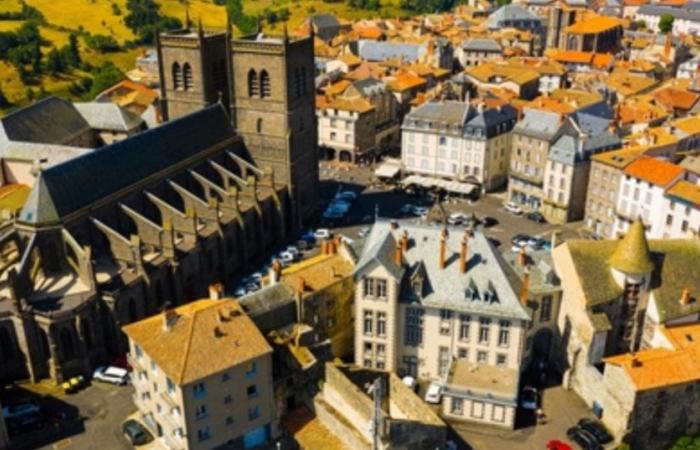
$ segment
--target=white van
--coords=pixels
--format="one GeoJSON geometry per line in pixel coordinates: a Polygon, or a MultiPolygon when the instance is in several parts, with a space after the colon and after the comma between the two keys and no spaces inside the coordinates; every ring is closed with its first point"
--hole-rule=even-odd
{"type": "Polygon", "coordinates": [[[124,385],[128,384],[129,378],[128,371],[125,369],[112,366],[108,367],[103,366],[96,369],[93,374],[93,379],[100,381],[117,385],[124,385]]]}

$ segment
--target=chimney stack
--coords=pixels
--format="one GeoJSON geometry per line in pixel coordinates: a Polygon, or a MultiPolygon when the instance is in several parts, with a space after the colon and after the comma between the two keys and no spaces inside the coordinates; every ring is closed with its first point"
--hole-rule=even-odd
{"type": "Polygon", "coordinates": [[[408,250],[408,240],[409,242],[408,232],[405,230],[404,230],[401,242],[402,251],[405,252],[408,250]]]}
{"type": "Polygon", "coordinates": [[[177,314],[174,310],[170,308],[170,304],[166,304],[164,308],[162,314],[163,330],[167,332],[171,330],[177,318],[177,314]]]}
{"type": "Polygon", "coordinates": [[[687,287],[682,290],[680,301],[681,306],[687,306],[691,301],[691,293],[690,291],[687,287]]]}
{"type": "Polygon", "coordinates": [[[520,298],[521,303],[523,306],[527,306],[529,295],[530,273],[530,268],[526,265],[524,268],[520,298]]]}
{"type": "Polygon", "coordinates": [[[403,237],[397,244],[395,250],[394,260],[396,264],[396,265],[400,266],[402,265],[403,253],[403,237]]]}
{"type": "Polygon", "coordinates": [[[439,252],[439,268],[443,270],[445,266],[446,246],[446,240],[448,236],[448,232],[446,228],[443,228],[441,232],[439,252]]]}
{"type": "Polygon", "coordinates": [[[467,272],[468,247],[468,240],[470,234],[468,230],[465,230],[461,243],[460,260],[460,273],[463,274],[467,272]]]}
{"type": "Polygon", "coordinates": [[[222,299],[223,295],[223,286],[221,283],[217,282],[210,285],[209,286],[209,295],[210,299],[217,300],[218,300],[222,299]]]}
{"type": "Polygon", "coordinates": [[[282,265],[278,259],[274,259],[271,266],[270,271],[270,284],[273,285],[277,284],[280,280],[281,279],[282,265]]]}
{"type": "Polygon", "coordinates": [[[517,258],[518,265],[525,267],[527,263],[527,256],[526,251],[524,247],[521,247],[517,258]]]}
{"type": "Polygon", "coordinates": [[[306,287],[305,280],[303,277],[299,277],[297,281],[297,294],[301,297],[305,291],[306,287]]]}

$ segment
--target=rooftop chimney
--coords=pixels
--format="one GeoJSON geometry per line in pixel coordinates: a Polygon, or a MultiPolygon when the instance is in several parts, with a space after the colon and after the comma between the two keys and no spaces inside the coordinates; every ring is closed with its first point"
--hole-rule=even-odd
{"type": "Polygon", "coordinates": [[[529,295],[530,272],[530,268],[526,265],[524,268],[520,298],[521,303],[523,306],[527,306],[529,295]]]}
{"type": "Polygon", "coordinates": [[[402,251],[405,252],[408,250],[408,240],[409,242],[408,232],[405,230],[404,230],[401,242],[402,251]]]}
{"type": "Polygon", "coordinates": [[[304,293],[306,289],[306,285],[305,280],[303,277],[299,277],[297,281],[297,293],[300,297],[304,293]]]}
{"type": "Polygon", "coordinates": [[[463,274],[467,272],[468,245],[469,231],[465,230],[461,243],[460,258],[460,273],[463,274]]]}
{"type": "Polygon", "coordinates": [[[402,265],[403,253],[403,237],[397,244],[395,250],[394,260],[396,264],[396,265],[400,266],[402,265]]]}
{"type": "Polygon", "coordinates": [[[690,291],[687,287],[682,290],[680,301],[681,306],[687,306],[691,301],[691,293],[690,291]]]}
{"type": "Polygon", "coordinates": [[[282,265],[278,259],[274,259],[271,266],[270,271],[270,284],[274,285],[278,283],[281,279],[282,265]]]}
{"type": "Polygon", "coordinates": [[[446,246],[446,240],[448,236],[448,232],[446,228],[443,228],[441,232],[439,252],[439,268],[443,270],[445,266],[446,246]]]}
{"type": "Polygon", "coordinates": [[[216,300],[220,300],[223,296],[223,286],[221,283],[217,282],[209,285],[209,295],[210,299],[216,300]]]}
{"type": "Polygon", "coordinates": [[[167,332],[171,330],[177,319],[177,314],[174,310],[170,308],[169,304],[164,307],[162,314],[163,330],[167,332]]]}
{"type": "Polygon", "coordinates": [[[526,251],[524,247],[521,247],[517,258],[518,265],[522,266],[520,267],[525,267],[527,263],[527,256],[526,251]]]}

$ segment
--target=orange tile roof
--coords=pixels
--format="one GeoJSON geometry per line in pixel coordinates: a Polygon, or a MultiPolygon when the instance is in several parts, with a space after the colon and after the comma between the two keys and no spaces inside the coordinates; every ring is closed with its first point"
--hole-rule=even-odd
{"type": "Polygon", "coordinates": [[[629,353],[605,358],[606,363],[622,367],[628,375],[637,391],[656,389],[696,381],[700,376],[700,353],[699,349],[673,350],[662,348],[657,348],[638,352],[633,355],[629,353]]]}
{"type": "Polygon", "coordinates": [[[645,156],[634,161],[625,168],[625,174],[648,182],[660,186],[666,186],[672,182],[683,173],[684,169],[680,166],[655,158],[645,156]]]}
{"type": "Polygon", "coordinates": [[[356,112],[362,114],[370,111],[374,109],[374,106],[369,101],[362,97],[349,97],[339,96],[331,100],[325,107],[328,109],[337,109],[339,110],[356,112]]]}
{"type": "Polygon", "coordinates": [[[649,3],[649,0],[623,0],[623,5],[626,6],[640,6],[645,5],[649,3]]]}
{"type": "Polygon", "coordinates": [[[606,16],[598,16],[582,20],[581,20],[565,28],[566,33],[581,34],[595,34],[604,32],[616,27],[622,26],[621,21],[615,18],[606,16]]]}
{"type": "Polygon", "coordinates": [[[291,266],[282,271],[281,282],[295,290],[299,287],[300,278],[304,280],[305,287],[304,296],[310,295],[314,293],[338,282],[352,275],[354,263],[337,253],[329,255],[322,254],[291,266]],[[336,269],[334,277],[332,268],[336,269]]]}
{"type": "Polygon", "coordinates": [[[666,191],[666,194],[691,203],[696,206],[700,206],[700,186],[684,180],[681,180],[677,182],[666,191]]]}
{"type": "Polygon", "coordinates": [[[342,94],[352,83],[348,80],[340,80],[326,87],[325,91],[326,95],[331,96],[342,94]]]}
{"type": "Polygon", "coordinates": [[[588,52],[568,50],[555,50],[551,49],[546,51],[546,56],[558,62],[565,63],[569,63],[588,64],[597,68],[607,68],[614,60],[614,56],[610,54],[588,52]]]}
{"type": "Polygon", "coordinates": [[[695,323],[673,326],[663,326],[661,329],[664,334],[669,340],[672,346],[676,349],[686,349],[700,344],[700,323],[695,323]]]}
{"type": "Polygon", "coordinates": [[[388,87],[392,90],[400,92],[413,88],[421,86],[427,84],[425,79],[410,72],[402,72],[396,75],[395,75],[394,79],[388,82],[388,87]]]}
{"type": "Polygon", "coordinates": [[[645,148],[640,146],[628,148],[610,151],[593,155],[592,159],[603,164],[621,169],[625,167],[645,153],[645,148]]]}
{"type": "Polygon", "coordinates": [[[124,333],[133,341],[178,385],[184,385],[214,374],[266,354],[272,353],[272,349],[255,324],[245,313],[239,303],[232,299],[218,300],[204,299],[174,308],[170,311],[174,314],[170,329],[165,329],[163,314],[158,314],[123,327],[124,333]]]}
{"type": "Polygon", "coordinates": [[[700,116],[692,116],[673,121],[672,125],[677,128],[691,135],[696,135],[700,134],[700,116]]]}
{"type": "Polygon", "coordinates": [[[655,100],[670,109],[677,109],[690,110],[697,102],[700,98],[700,94],[681,89],[679,89],[672,87],[665,87],[667,88],[662,88],[655,91],[651,94],[655,100]]]}

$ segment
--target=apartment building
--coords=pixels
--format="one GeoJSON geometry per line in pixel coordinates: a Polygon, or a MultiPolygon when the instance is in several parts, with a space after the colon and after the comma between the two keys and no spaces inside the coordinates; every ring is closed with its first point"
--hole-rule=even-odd
{"type": "Polygon", "coordinates": [[[342,161],[355,163],[370,157],[375,149],[376,145],[374,134],[375,118],[374,120],[375,108],[369,101],[361,97],[346,98],[341,96],[328,101],[317,102],[318,144],[320,148],[325,150],[329,159],[336,159],[342,161]]]}
{"type": "Polygon", "coordinates": [[[517,114],[514,108],[507,105],[495,108],[487,108],[482,104],[475,106],[463,102],[447,101],[427,103],[408,114],[404,120],[402,128],[402,162],[406,172],[442,178],[449,178],[478,184],[486,191],[495,189],[505,184],[507,177],[511,132],[516,121],[517,114]]]}
{"type": "Polygon", "coordinates": [[[129,359],[133,369],[134,402],[143,422],[166,447],[173,449],[211,449],[227,445],[233,448],[249,449],[266,443],[277,436],[273,398],[272,349],[236,300],[205,299],[193,302],[128,325],[122,329],[129,339],[129,359]]]}
{"type": "Polygon", "coordinates": [[[659,159],[647,156],[643,156],[630,163],[624,170],[616,208],[615,233],[624,234],[631,223],[640,217],[647,228],[649,237],[662,237],[667,225],[669,216],[664,214],[665,196],[665,190],[684,178],[684,170],[681,166],[659,159]]]}
{"type": "Polygon", "coordinates": [[[355,270],[356,283],[355,306],[355,363],[364,367],[382,369],[429,380],[441,380],[446,385],[442,408],[444,414],[461,419],[512,427],[514,423],[521,361],[530,314],[520,301],[521,286],[516,277],[511,277],[506,261],[479,229],[472,234],[460,229],[442,229],[421,225],[398,225],[381,219],[373,227],[355,270]],[[499,373],[499,380],[511,387],[506,393],[502,387],[486,383],[494,373],[499,373]]]}
{"type": "Polygon", "coordinates": [[[543,203],[545,174],[550,148],[559,136],[562,125],[562,116],[558,113],[526,108],[523,119],[514,127],[512,134],[512,146],[508,187],[508,198],[512,201],[523,205],[534,210],[539,210],[543,203]]]}
{"type": "Polygon", "coordinates": [[[474,38],[464,42],[455,50],[455,58],[463,68],[478,65],[490,59],[497,59],[502,58],[503,50],[498,42],[492,39],[482,38],[474,38]]]}
{"type": "Polygon", "coordinates": [[[618,136],[601,127],[594,127],[585,131],[572,118],[568,118],[565,123],[560,137],[555,141],[550,150],[545,169],[543,190],[545,194],[541,210],[546,219],[551,223],[561,224],[581,219],[584,214],[587,188],[588,184],[592,155],[620,147],[621,142],[618,136]]]}
{"type": "Polygon", "coordinates": [[[615,237],[615,221],[618,196],[625,167],[642,155],[645,149],[641,147],[632,147],[626,149],[616,150],[593,155],[591,163],[590,175],[586,195],[586,202],[584,218],[584,223],[588,229],[600,237],[611,238],[615,237]]]}

